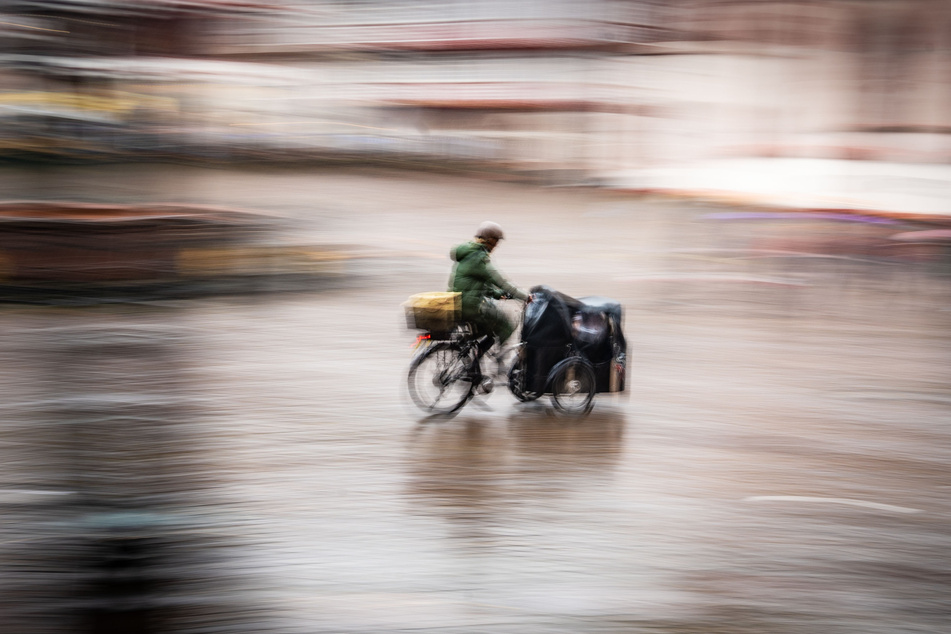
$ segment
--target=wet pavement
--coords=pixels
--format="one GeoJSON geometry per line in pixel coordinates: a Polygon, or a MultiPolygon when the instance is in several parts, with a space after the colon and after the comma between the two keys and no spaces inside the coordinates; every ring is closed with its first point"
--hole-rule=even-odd
{"type": "Polygon", "coordinates": [[[349,248],[353,256],[324,286],[278,292],[90,307],[6,306],[0,309],[2,396],[0,523],[0,619],[19,632],[136,631],[121,624],[150,622],[151,631],[531,633],[843,633],[944,632],[951,624],[951,542],[949,489],[951,372],[949,281],[928,265],[878,258],[749,258],[762,229],[705,223],[706,207],[626,197],[590,189],[542,189],[444,176],[392,172],[240,170],[134,166],[0,172],[2,197],[185,202],[272,211],[294,219],[285,241],[349,248]],[[412,293],[442,289],[449,271],[447,252],[485,218],[499,221],[509,233],[493,259],[519,285],[544,283],[572,295],[603,295],[622,302],[630,351],[627,394],[599,396],[590,417],[574,421],[553,416],[545,400],[521,405],[503,388],[471,404],[452,420],[426,420],[409,403],[403,386],[414,334],[405,329],[399,304],[412,293]],[[122,568],[151,578],[131,595],[98,549],[117,540],[140,549],[148,563],[122,568]]]}

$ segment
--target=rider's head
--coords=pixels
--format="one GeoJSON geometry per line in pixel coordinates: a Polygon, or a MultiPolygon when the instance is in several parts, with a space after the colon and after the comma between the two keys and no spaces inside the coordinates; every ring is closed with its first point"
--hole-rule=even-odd
{"type": "Polygon", "coordinates": [[[479,226],[475,234],[475,238],[481,243],[485,245],[489,251],[492,251],[498,243],[504,236],[501,226],[494,222],[486,221],[479,226]]]}

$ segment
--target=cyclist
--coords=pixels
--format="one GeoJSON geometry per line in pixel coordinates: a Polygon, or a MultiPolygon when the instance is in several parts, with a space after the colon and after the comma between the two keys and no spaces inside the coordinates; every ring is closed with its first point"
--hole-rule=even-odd
{"type": "MultiPolygon", "coordinates": [[[[449,282],[449,291],[461,293],[461,319],[473,323],[479,338],[478,351],[479,360],[497,341],[500,346],[512,335],[515,328],[495,300],[513,298],[524,301],[530,297],[527,293],[509,282],[491,263],[490,254],[504,237],[503,229],[496,223],[487,220],[478,227],[473,240],[453,247],[449,254],[454,263],[449,282]]],[[[479,364],[475,364],[477,374],[479,364]]]]}

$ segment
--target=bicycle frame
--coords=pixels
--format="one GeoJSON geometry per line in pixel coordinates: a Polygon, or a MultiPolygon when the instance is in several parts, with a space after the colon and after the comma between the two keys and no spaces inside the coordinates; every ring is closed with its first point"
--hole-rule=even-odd
{"type": "MultiPolygon", "coordinates": [[[[453,345],[455,357],[472,360],[467,362],[471,376],[483,376],[482,382],[472,382],[470,394],[459,406],[460,409],[474,394],[491,392],[493,388],[493,379],[502,378],[511,389],[508,379],[511,368],[517,360],[517,356],[512,357],[511,353],[520,349],[525,344],[519,343],[504,347],[496,354],[473,355],[473,351],[479,346],[480,338],[473,324],[466,322],[456,324],[449,332],[425,331],[420,333],[411,346],[414,357],[408,378],[412,383],[414,370],[434,351],[447,344],[453,345]],[[495,361],[495,367],[483,373],[486,358],[495,361]]],[[[521,327],[524,317],[524,308],[519,315],[516,330],[521,327]]],[[[428,408],[420,405],[423,410],[428,408]]]]}

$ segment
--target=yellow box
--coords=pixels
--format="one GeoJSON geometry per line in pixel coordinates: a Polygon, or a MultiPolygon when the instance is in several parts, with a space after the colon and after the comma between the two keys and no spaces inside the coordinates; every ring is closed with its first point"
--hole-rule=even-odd
{"type": "Polygon", "coordinates": [[[443,332],[448,332],[460,320],[461,302],[461,293],[453,292],[428,292],[414,295],[402,304],[405,311],[408,328],[413,329],[443,332]]]}

